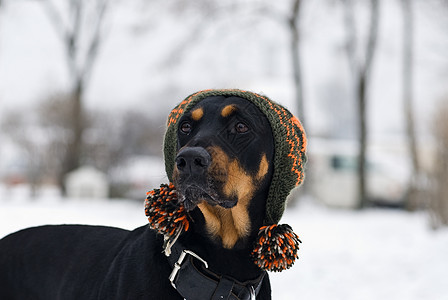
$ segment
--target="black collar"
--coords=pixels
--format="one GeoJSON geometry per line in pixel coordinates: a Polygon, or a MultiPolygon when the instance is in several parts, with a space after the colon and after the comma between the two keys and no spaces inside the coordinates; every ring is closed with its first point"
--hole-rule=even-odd
{"type": "Polygon", "coordinates": [[[183,297],[188,300],[202,300],[206,299],[217,300],[251,300],[256,298],[261,288],[262,282],[266,272],[265,270],[259,277],[254,280],[244,282],[240,282],[230,277],[218,275],[208,269],[208,265],[206,261],[193,252],[182,246],[179,242],[175,242],[171,249],[171,253],[168,257],[169,262],[173,269],[169,279],[172,285],[179,293],[183,297]]]}

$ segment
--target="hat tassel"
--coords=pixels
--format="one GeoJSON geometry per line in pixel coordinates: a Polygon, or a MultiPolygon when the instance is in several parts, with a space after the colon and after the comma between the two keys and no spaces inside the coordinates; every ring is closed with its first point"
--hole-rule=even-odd
{"type": "Polygon", "coordinates": [[[301,243],[299,237],[295,234],[290,226],[286,224],[276,225],[264,226],[260,228],[257,240],[252,254],[255,264],[259,266],[262,269],[269,271],[279,272],[290,268],[298,257],[299,244],[301,243]]]}

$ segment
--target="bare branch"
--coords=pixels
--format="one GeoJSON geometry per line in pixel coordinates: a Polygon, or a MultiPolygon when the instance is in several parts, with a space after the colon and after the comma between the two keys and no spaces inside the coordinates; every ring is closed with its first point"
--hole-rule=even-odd
{"type": "Polygon", "coordinates": [[[47,13],[50,20],[53,24],[53,26],[56,32],[59,36],[63,42],[66,42],[68,33],[66,30],[66,26],[57,9],[51,1],[52,0],[44,0],[43,3],[46,13],[47,13]]]}
{"type": "Polygon", "coordinates": [[[63,19],[55,6],[51,0],[46,0],[42,2],[46,11],[56,33],[60,38],[65,49],[67,57],[66,58],[66,62],[72,79],[76,74],[75,52],[76,42],[73,36],[73,33],[69,30],[67,25],[64,23],[63,19]]]}
{"type": "Polygon", "coordinates": [[[295,0],[293,5],[292,14],[290,18],[290,22],[295,25],[298,25],[299,14],[301,5],[301,0],[295,0]]]}
{"type": "Polygon", "coordinates": [[[97,56],[98,50],[101,43],[101,28],[103,23],[104,17],[108,4],[108,0],[103,0],[99,5],[98,9],[97,24],[96,22],[94,33],[90,42],[84,64],[80,70],[79,74],[79,78],[83,78],[85,82],[87,82],[91,72],[95,60],[97,56]]]}
{"type": "Polygon", "coordinates": [[[82,17],[84,10],[83,0],[70,0],[69,4],[71,16],[70,17],[70,24],[66,24],[62,18],[61,14],[51,0],[45,0],[43,3],[47,14],[56,32],[61,39],[66,52],[66,62],[73,82],[87,82],[96,58],[101,39],[101,29],[106,9],[108,4],[108,0],[104,0],[99,3],[97,8],[96,23],[94,26],[93,34],[88,44],[87,52],[81,67],[77,65],[78,49],[81,40],[82,22],[82,17]]]}
{"type": "Polygon", "coordinates": [[[275,7],[267,6],[261,6],[259,10],[260,14],[264,15],[271,18],[276,21],[280,23],[284,23],[289,22],[289,18],[290,19],[287,15],[280,11],[275,7]]]}
{"type": "Polygon", "coordinates": [[[379,0],[371,0],[371,6],[370,23],[366,53],[364,64],[361,68],[360,72],[364,72],[367,76],[370,71],[373,58],[376,49],[379,17],[379,0]]]}
{"type": "Polygon", "coordinates": [[[347,33],[346,49],[348,58],[349,66],[352,76],[356,79],[356,73],[358,69],[357,63],[357,38],[355,22],[354,18],[354,14],[353,1],[351,0],[343,0],[345,10],[344,15],[344,19],[345,29],[347,33]]]}
{"type": "Polygon", "coordinates": [[[83,0],[70,0],[70,10],[72,13],[72,28],[68,29],[70,40],[67,44],[68,49],[69,53],[73,60],[76,60],[76,54],[79,41],[80,34],[81,28],[81,19],[83,7],[83,0]]]}
{"type": "MultiPolygon", "coordinates": [[[[213,23],[217,24],[220,17],[225,17],[228,15],[221,15],[216,13],[219,11],[227,11],[232,9],[232,5],[225,4],[218,7],[213,6],[205,8],[201,6],[201,12],[203,16],[186,35],[182,37],[180,41],[176,43],[176,45],[172,46],[171,49],[167,49],[168,52],[162,60],[158,63],[158,67],[162,68],[166,65],[174,65],[178,64],[184,55],[188,46],[196,43],[201,40],[203,32],[205,32],[209,27],[203,25],[210,20],[213,20],[213,23]]],[[[188,4],[182,4],[186,6],[181,9],[185,9],[188,4]]]]}

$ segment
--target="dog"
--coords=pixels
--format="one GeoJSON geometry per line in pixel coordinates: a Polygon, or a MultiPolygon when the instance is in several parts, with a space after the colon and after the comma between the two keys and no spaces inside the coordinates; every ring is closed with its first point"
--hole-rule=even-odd
{"type": "Polygon", "coordinates": [[[172,169],[171,179],[176,189],[178,203],[184,207],[190,221],[188,230],[176,236],[176,241],[170,240],[173,254],[169,258],[162,251],[167,249],[167,240],[147,225],[131,231],[111,227],[72,225],[44,226],[26,229],[10,235],[0,240],[0,299],[8,300],[21,299],[228,299],[272,299],[268,273],[255,264],[252,259],[253,246],[266,217],[266,202],[274,172],[275,140],[270,122],[260,108],[243,97],[228,95],[209,95],[182,114],[178,112],[175,131],[176,152],[173,161],[166,167],[172,169]],[[187,273],[181,279],[181,272],[187,273]]]}

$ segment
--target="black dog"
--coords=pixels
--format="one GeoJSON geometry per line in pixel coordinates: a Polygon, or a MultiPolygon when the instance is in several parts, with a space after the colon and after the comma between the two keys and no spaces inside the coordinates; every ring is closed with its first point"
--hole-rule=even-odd
{"type": "Polygon", "coordinates": [[[182,245],[181,249],[173,248],[173,252],[184,253],[171,262],[162,252],[164,248],[163,236],[146,226],[130,231],[115,228],[77,225],[47,226],[28,229],[9,235],[0,241],[0,300],[19,299],[172,299],[254,299],[271,299],[271,293],[268,275],[254,264],[251,257],[254,242],[265,215],[266,200],[273,170],[274,143],[271,129],[267,119],[256,106],[243,98],[216,96],[204,99],[180,119],[177,135],[178,149],[173,176],[179,199],[186,209],[191,220],[189,230],[181,235],[175,245],[182,245]],[[172,267],[177,260],[183,269],[185,260],[192,265],[181,279],[176,266],[172,267]],[[181,296],[179,289],[191,294],[181,296]]]}

